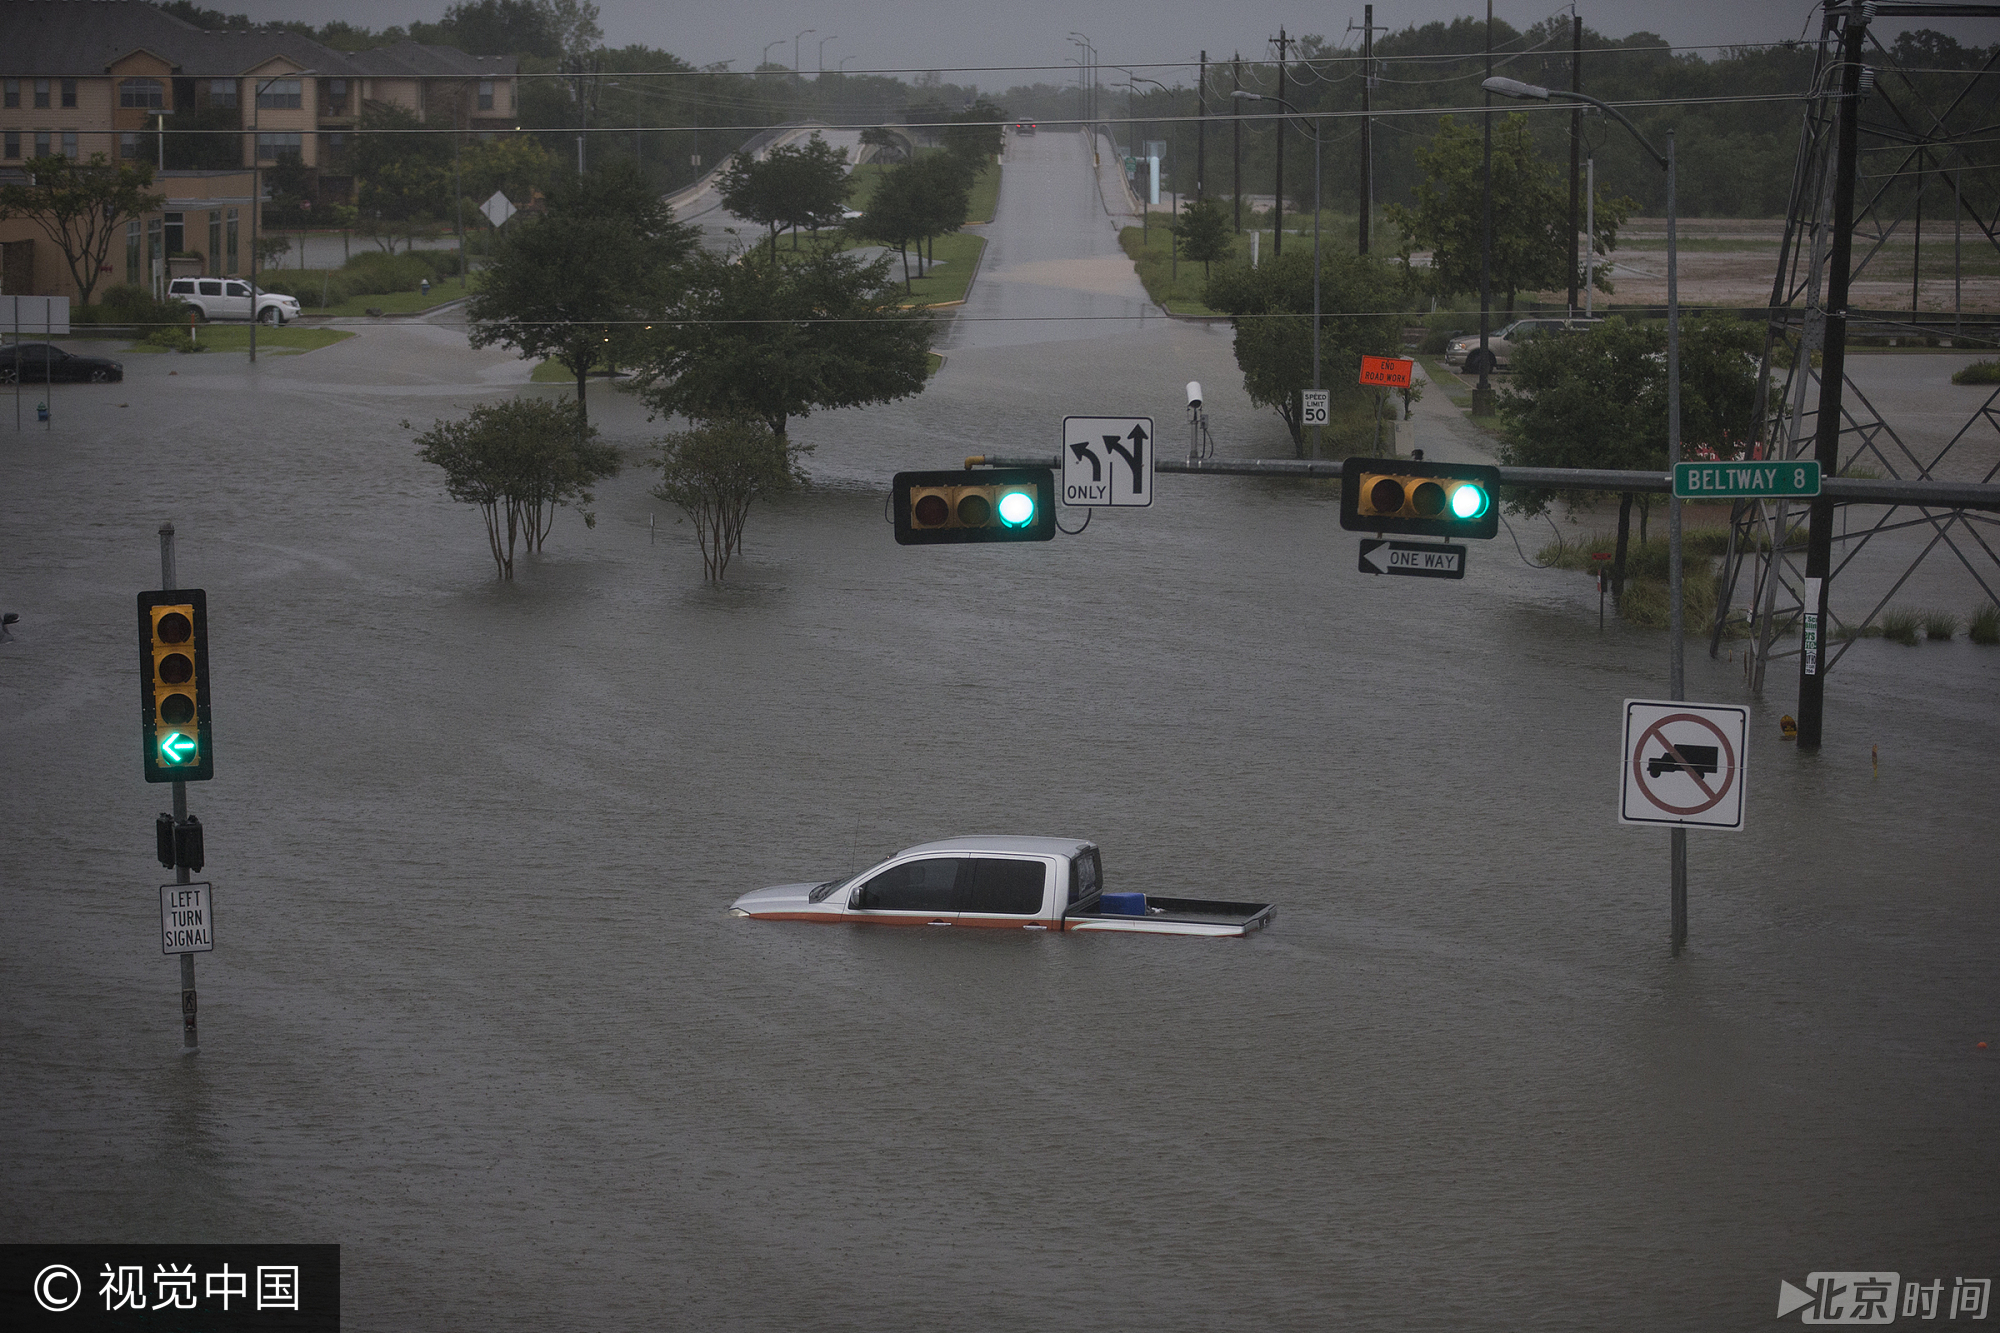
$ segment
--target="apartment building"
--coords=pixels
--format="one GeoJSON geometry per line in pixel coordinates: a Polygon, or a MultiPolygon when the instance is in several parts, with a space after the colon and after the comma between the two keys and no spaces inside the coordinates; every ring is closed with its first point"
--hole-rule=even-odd
{"type": "MultiPolygon", "coordinates": [[[[363,52],[340,52],[292,32],[272,29],[216,32],[201,30],[141,0],[5,0],[0,5],[0,174],[19,169],[30,158],[60,153],[77,159],[141,160],[168,167],[157,184],[170,203],[160,214],[137,220],[139,242],[120,257],[139,285],[162,286],[175,253],[184,271],[198,255],[203,273],[228,273],[231,251],[247,266],[247,254],[225,238],[247,224],[252,168],[292,160],[312,169],[320,198],[337,203],[351,196],[352,180],[342,163],[363,112],[370,104],[401,107],[425,121],[479,133],[514,126],[517,58],[484,57],[408,41],[363,52]],[[215,254],[203,247],[217,237],[215,254]]],[[[28,222],[0,221],[0,244],[7,246],[0,281],[9,292],[30,281],[38,294],[75,294],[60,257],[28,222]]]]}

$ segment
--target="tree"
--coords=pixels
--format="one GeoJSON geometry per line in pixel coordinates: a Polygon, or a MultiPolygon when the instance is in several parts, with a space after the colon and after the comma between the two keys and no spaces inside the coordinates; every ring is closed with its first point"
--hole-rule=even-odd
{"type": "MultiPolygon", "coordinates": [[[[506,402],[476,407],[463,420],[434,422],[433,428],[417,437],[420,459],[444,469],[448,494],[455,500],[480,507],[499,578],[511,581],[517,544],[524,538],[529,552],[543,549],[558,506],[591,504],[590,485],[617,472],[620,460],[615,447],[597,442],[595,431],[584,423],[577,405],[538,398],[517,398],[506,402]]],[[[595,515],[579,508],[587,527],[594,527],[595,515]]]]}
{"type": "Polygon", "coordinates": [[[554,161],[545,147],[535,138],[525,135],[511,135],[465,144],[459,168],[462,194],[479,204],[496,191],[502,192],[518,206],[528,203],[537,191],[547,191],[555,177],[554,161]]]}
{"type": "Polygon", "coordinates": [[[393,254],[399,241],[408,249],[414,237],[441,222],[452,200],[452,145],[448,136],[428,133],[414,113],[395,105],[370,101],[364,105],[350,159],[356,187],[356,204],[362,229],[384,250],[393,254]]]}
{"type": "Polygon", "coordinates": [[[0,216],[18,216],[33,220],[63,254],[83,305],[89,303],[115,236],[122,235],[124,220],[164,207],[165,196],[147,192],[154,176],[150,164],[110,165],[103,154],[93,154],[86,164],[60,154],[30,159],[24,164],[29,183],[0,186],[0,216]]]}
{"type": "MultiPolygon", "coordinates": [[[[1203,302],[1232,316],[1237,363],[1244,373],[1244,386],[1253,403],[1276,410],[1287,425],[1299,457],[1306,456],[1300,392],[1313,384],[1312,343],[1313,278],[1311,253],[1294,251],[1254,268],[1228,268],[1205,284],[1203,302]]],[[[1364,396],[1358,382],[1361,355],[1395,355],[1400,348],[1400,327],[1405,293],[1396,267],[1372,256],[1346,255],[1324,261],[1321,272],[1320,385],[1331,390],[1334,402],[1364,396]]]]}
{"type": "Polygon", "coordinates": [[[738,263],[704,253],[692,259],[684,272],[684,293],[674,319],[657,322],[636,362],[638,392],[656,412],[678,414],[697,421],[752,420],[784,438],[789,420],[812,412],[894,401],[921,392],[927,381],[931,317],[901,307],[884,258],[864,265],[846,253],[816,250],[782,264],[745,257],[738,263]]]}
{"type": "Polygon", "coordinates": [[[1210,261],[1227,258],[1231,252],[1234,238],[1229,214],[1217,199],[1207,198],[1200,200],[1190,200],[1184,204],[1181,217],[1172,224],[1172,230],[1179,239],[1183,256],[1203,263],[1205,280],[1210,276],[1210,261]]]}
{"type": "Polygon", "coordinates": [[[446,8],[442,24],[446,44],[475,55],[496,56],[519,55],[554,58],[561,54],[560,39],[549,7],[534,0],[463,0],[446,8]]]}
{"type": "Polygon", "coordinates": [[[587,421],[586,382],[591,370],[623,362],[638,344],[640,326],[664,312],[672,301],[676,269],[695,248],[697,229],[674,221],[671,212],[630,164],[614,162],[552,193],[542,218],[518,217],[502,232],[482,285],[467,304],[472,346],[499,344],[514,348],[522,357],[547,357],[562,363],[575,378],[578,422],[587,421]]]}
{"type": "Polygon", "coordinates": [[[807,481],[799,460],[804,451],[756,422],[722,422],[667,436],[662,449],[663,480],[651,493],[681,508],[694,525],[708,580],[721,582],[732,554],[741,553],[742,530],[753,500],[792,489],[807,481]]]}
{"type": "Polygon", "coordinates": [[[878,180],[861,217],[849,223],[849,230],[858,238],[876,241],[896,248],[901,256],[906,292],[911,290],[907,245],[923,236],[925,220],[920,181],[908,172],[906,164],[883,174],[878,180]]]}
{"type": "Polygon", "coordinates": [[[947,152],[968,162],[974,171],[982,170],[1002,151],[1006,110],[981,98],[961,112],[951,115],[942,133],[942,141],[947,152]]]}
{"type": "Polygon", "coordinates": [[[784,228],[811,227],[816,237],[819,227],[838,223],[853,185],[847,176],[846,149],[832,149],[817,131],[804,143],[774,146],[761,161],[741,151],[734,156],[718,183],[723,205],[739,217],[769,227],[772,255],[776,254],[777,234],[784,228]]]}
{"type": "MultiPolygon", "coordinates": [[[[1614,316],[1585,332],[1544,335],[1517,346],[1512,355],[1513,382],[1499,400],[1505,435],[1498,454],[1504,465],[1526,467],[1666,471],[1667,432],[1666,329],[1659,323],[1633,324],[1614,316]]],[[[1704,450],[1716,457],[1738,457],[1753,432],[1761,333],[1757,326],[1719,317],[1699,317],[1683,321],[1680,358],[1683,450],[1688,457],[1704,450]]],[[[1615,591],[1622,594],[1632,493],[1622,494],[1612,577],[1615,591]]],[[[1539,514],[1560,495],[1544,488],[1512,490],[1507,506],[1516,513],[1539,514]]],[[[1590,500],[1588,493],[1559,493],[1570,507],[1590,500]]],[[[1641,539],[1644,543],[1648,507],[1641,501],[1641,539]]]]}
{"type": "MultiPolygon", "coordinates": [[[[1526,115],[1511,112],[1495,123],[1493,136],[1491,281],[1494,291],[1506,293],[1505,309],[1512,314],[1517,292],[1565,289],[1568,284],[1568,194],[1559,169],[1536,156],[1526,115]]],[[[1479,292],[1485,223],[1481,131],[1444,116],[1430,145],[1416,149],[1415,158],[1425,175],[1415,190],[1415,207],[1391,202],[1384,212],[1418,246],[1433,250],[1433,275],[1440,296],[1479,292]]],[[[1607,197],[1600,189],[1595,206],[1596,237],[1605,251],[1615,248],[1617,231],[1635,205],[1631,199],[1607,197]]],[[[1610,293],[1607,266],[1598,266],[1596,286],[1610,293]]]]}
{"type": "Polygon", "coordinates": [[[867,127],[861,131],[860,139],[861,145],[874,147],[878,150],[875,160],[879,162],[898,162],[906,159],[908,155],[902,138],[895,132],[886,127],[867,127]]]}

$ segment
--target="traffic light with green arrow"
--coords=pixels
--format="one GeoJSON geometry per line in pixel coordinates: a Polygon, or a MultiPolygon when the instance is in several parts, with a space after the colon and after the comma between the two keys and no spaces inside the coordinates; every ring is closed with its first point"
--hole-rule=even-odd
{"type": "Polygon", "coordinates": [[[205,592],[199,589],[141,591],[138,602],[144,778],[149,782],[199,781],[213,778],[208,673],[205,592]]]}

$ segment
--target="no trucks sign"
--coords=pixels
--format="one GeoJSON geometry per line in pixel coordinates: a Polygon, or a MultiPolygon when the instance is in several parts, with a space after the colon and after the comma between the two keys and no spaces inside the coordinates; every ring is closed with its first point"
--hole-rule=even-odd
{"type": "Polygon", "coordinates": [[[1620,822],[1741,831],[1743,824],[1748,711],[1745,707],[1627,699],[1624,707],[1620,822]]]}

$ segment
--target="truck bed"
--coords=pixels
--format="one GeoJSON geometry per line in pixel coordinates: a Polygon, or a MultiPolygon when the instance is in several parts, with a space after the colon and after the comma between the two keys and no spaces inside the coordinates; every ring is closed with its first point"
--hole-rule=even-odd
{"type": "Polygon", "coordinates": [[[1243,936],[1268,926],[1275,919],[1276,905],[1269,904],[1146,895],[1147,913],[1142,916],[1097,911],[1094,906],[1071,908],[1063,918],[1063,929],[1079,931],[1111,931],[1208,936],[1243,936]]]}

